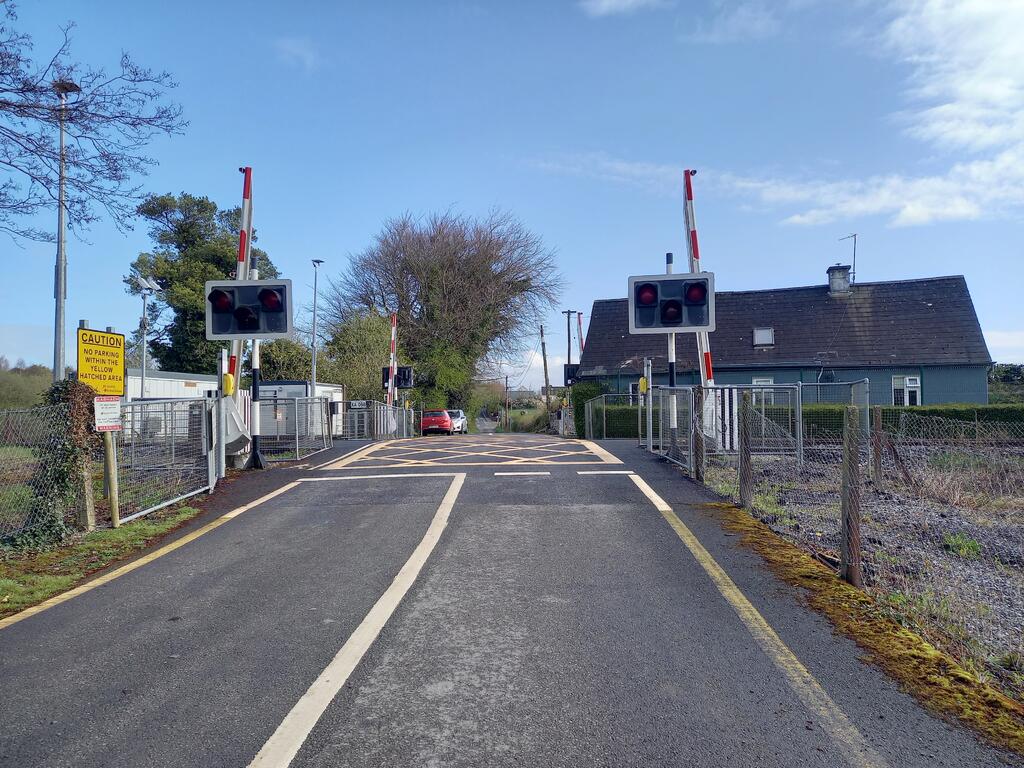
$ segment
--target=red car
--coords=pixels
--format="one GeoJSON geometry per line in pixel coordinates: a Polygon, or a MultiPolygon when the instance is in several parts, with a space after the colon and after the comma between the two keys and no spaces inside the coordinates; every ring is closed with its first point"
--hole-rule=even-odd
{"type": "Polygon", "coordinates": [[[442,432],[448,435],[452,435],[454,429],[451,417],[446,410],[431,410],[423,412],[421,423],[421,434],[425,435],[431,432],[442,432]]]}

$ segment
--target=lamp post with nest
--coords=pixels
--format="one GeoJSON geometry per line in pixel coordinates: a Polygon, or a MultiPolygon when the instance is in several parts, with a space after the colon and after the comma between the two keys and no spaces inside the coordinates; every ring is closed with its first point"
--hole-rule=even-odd
{"type": "Polygon", "coordinates": [[[64,337],[65,317],[65,308],[67,293],[67,266],[65,246],[65,126],[67,94],[80,93],[80,86],[69,80],[63,79],[52,82],[53,90],[58,94],[60,101],[59,116],[59,172],[57,250],[54,282],[55,314],[53,376],[55,383],[65,378],[65,341],[64,337]]]}

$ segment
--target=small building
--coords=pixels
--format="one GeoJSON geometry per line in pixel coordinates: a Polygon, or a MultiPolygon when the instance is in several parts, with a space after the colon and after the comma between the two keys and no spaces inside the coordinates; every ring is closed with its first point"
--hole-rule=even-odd
{"type": "MultiPolygon", "coordinates": [[[[881,405],[917,405],[988,402],[987,373],[992,363],[964,276],[852,284],[848,265],[829,266],[827,285],[751,291],[716,292],[716,329],[710,336],[716,384],[779,384],[869,380],[870,402],[881,405]]],[[[667,336],[628,334],[628,300],[622,299],[595,300],[577,379],[600,382],[606,392],[634,392],[642,372],[644,358],[652,358],[655,384],[667,384],[667,336]]],[[[676,335],[677,383],[681,385],[700,383],[695,334],[681,333],[676,335]]]]}

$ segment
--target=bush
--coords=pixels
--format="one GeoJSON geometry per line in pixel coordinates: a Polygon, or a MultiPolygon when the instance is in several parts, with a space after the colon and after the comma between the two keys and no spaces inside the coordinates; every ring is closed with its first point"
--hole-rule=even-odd
{"type": "Polygon", "coordinates": [[[589,400],[600,395],[602,391],[600,384],[596,382],[585,381],[574,385],[571,392],[575,428],[577,437],[583,438],[586,434],[585,403],[589,400]]]}

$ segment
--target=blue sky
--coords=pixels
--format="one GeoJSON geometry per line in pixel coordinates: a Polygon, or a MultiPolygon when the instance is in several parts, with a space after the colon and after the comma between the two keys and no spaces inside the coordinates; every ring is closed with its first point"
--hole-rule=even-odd
{"type": "MultiPolygon", "coordinates": [[[[161,4],[109,1],[21,3],[19,27],[34,35],[39,55],[53,49],[63,22],[75,20],[73,51],[78,59],[113,66],[123,48],[149,67],[169,69],[180,83],[175,95],[191,124],[184,136],[156,140],[149,151],[161,162],[143,182],[148,191],[205,194],[227,207],[240,199],[240,164],[254,167],[254,218],[260,240],[306,303],[312,298],[310,258],[323,258],[328,276],[369,243],[385,218],[408,211],[420,214],[450,208],[474,215],[499,207],[512,211],[554,248],[568,283],[562,307],[590,311],[592,299],[623,296],[628,274],[661,271],[666,250],[685,258],[680,172],[695,167],[696,213],[706,268],[715,271],[720,291],[824,283],[827,265],[850,258],[849,232],[859,232],[859,281],[965,274],[995,360],[1024,362],[1021,232],[1024,193],[1024,4],[1017,0],[903,0],[833,3],[822,0],[601,0],[529,2],[235,2],[161,4]]],[[[119,279],[148,240],[143,226],[125,235],[101,223],[69,245],[69,336],[79,318],[125,330],[136,326],[141,301],[126,294],[119,279]]],[[[0,354],[42,363],[51,361],[53,245],[0,243],[6,275],[0,313],[0,354]]],[[[565,361],[565,322],[555,310],[546,324],[554,371],[565,361]]],[[[529,357],[510,366],[512,377],[534,386],[542,379],[537,359],[529,357]]]]}

